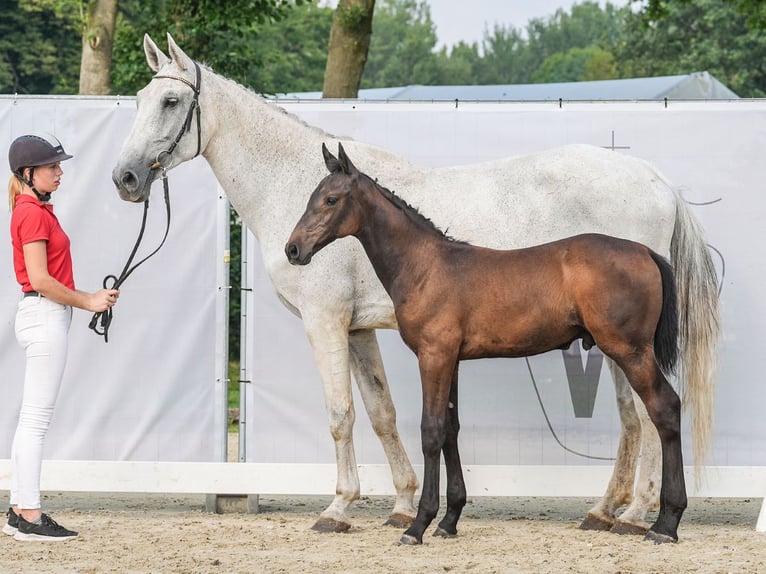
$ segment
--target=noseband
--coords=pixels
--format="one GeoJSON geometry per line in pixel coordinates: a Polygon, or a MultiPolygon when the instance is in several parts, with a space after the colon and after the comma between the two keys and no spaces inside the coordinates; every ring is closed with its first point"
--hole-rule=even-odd
{"type": "MultiPolygon", "coordinates": [[[[194,84],[182,77],[165,75],[166,76],[156,75],[151,79],[173,79],[183,82],[191,88],[194,94],[184,122],[177,136],[167,150],[159,152],[154,163],[150,164],[150,169],[161,169],[167,218],[167,226],[162,240],[155,250],[135,264],[131,265],[141,243],[145,229],[149,203],[148,196],[144,203],[144,209],[142,222],[139,234],[131,253],[119,277],[110,274],[103,279],[103,288],[119,289],[122,284],[135,269],[159,251],[168,236],[171,216],[167,172],[170,157],[183,135],[190,132],[192,120],[196,110],[197,130],[197,149],[194,157],[199,156],[201,149],[201,131],[199,97],[201,81],[201,69],[195,60],[196,83],[194,84]],[[162,162],[166,159],[167,163],[162,162]]],[[[104,311],[95,313],[90,322],[89,326],[95,333],[104,337],[104,341],[108,343],[108,331],[113,315],[112,307],[104,311]]]]}

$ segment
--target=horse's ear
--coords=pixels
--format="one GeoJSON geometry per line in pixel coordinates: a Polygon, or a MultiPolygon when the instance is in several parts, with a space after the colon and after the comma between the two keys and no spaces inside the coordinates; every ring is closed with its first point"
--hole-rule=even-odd
{"type": "Polygon", "coordinates": [[[351,175],[357,172],[357,170],[347,155],[342,145],[339,142],[339,148],[338,161],[340,165],[341,170],[346,174],[351,175]]]}
{"type": "Polygon", "coordinates": [[[170,60],[158,47],[148,34],[145,34],[143,44],[147,62],[150,68],[156,73],[162,65],[170,60]]]}
{"type": "Polygon", "coordinates": [[[330,173],[334,173],[340,171],[340,166],[337,159],[335,158],[324,143],[322,145],[322,150],[325,164],[330,173]]]}
{"type": "Polygon", "coordinates": [[[182,71],[193,68],[193,61],[178,46],[170,34],[167,34],[168,47],[171,58],[179,68],[182,71]]]}

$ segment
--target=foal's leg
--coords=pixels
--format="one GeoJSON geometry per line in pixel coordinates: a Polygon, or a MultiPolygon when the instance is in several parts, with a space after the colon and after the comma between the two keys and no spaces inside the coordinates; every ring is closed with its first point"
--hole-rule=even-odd
{"type": "Polygon", "coordinates": [[[650,418],[642,401],[635,395],[635,408],[641,423],[641,451],[639,463],[639,472],[632,502],[616,520],[611,532],[618,534],[636,534],[645,535],[650,528],[650,524],[644,520],[649,511],[658,508],[659,504],[660,486],[662,478],[661,468],[662,460],[661,446],[658,433],[650,418]]]}
{"type": "Polygon", "coordinates": [[[434,536],[454,536],[458,533],[456,526],[466,502],[466,490],[458,447],[458,435],[460,426],[458,412],[458,376],[459,362],[454,369],[450,390],[447,419],[446,437],[443,449],[447,478],[447,508],[446,513],[435,532],[434,536]]]}
{"type": "Polygon", "coordinates": [[[322,513],[312,529],[322,532],[346,532],[351,526],[351,522],[346,513],[347,509],[360,495],[360,487],[353,443],[353,427],[355,420],[355,413],[351,389],[349,357],[348,325],[336,317],[330,318],[325,315],[314,317],[303,313],[304,324],[322,380],[326,409],[328,416],[331,435],[334,441],[337,471],[336,494],[332,502],[322,513]]]}
{"type": "Polygon", "coordinates": [[[414,495],[418,485],[418,480],[398,433],[396,425],[396,412],[391,397],[375,332],[371,330],[354,331],[349,334],[349,343],[352,372],[357,383],[367,412],[374,430],[379,438],[389,462],[397,495],[394,508],[386,524],[400,528],[405,528],[411,525],[416,513],[414,502],[414,495]]]}
{"type": "Polygon", "coordinates": [[[611,478],[606,492],[594,507],[590,509],[579,528],[589,530],[608,530],[613,527],[615,512],[619,507],[630,502],[631,500],[640,445],[641,423],[636,411],[633,392],[628,381],[623,372],[612,359],[606,357],[614,382],[619,413],[622,427],[616,460],[611,478]]]}
{"type": "Polygon", "coordinates": [[[662,483],[660,493],[660,510],[657,519],[645,537],[658,543],[677,541],[677,528],[687,503],[682,456],[680,418],[681,402],[677,394],[656,365],[652,351],[648,350],[639,355],[628,358],[624,365],[626,374],[634,389],[643,401],[649,416],[657,429],[662,449],[662,483]]]}
{"type": "Polygon", "coordinates": [[[413,523],[405,532],[399,541],[403,544],[421,544],[423,533],[437,515],[439,504],[440,455],[445,443],[447,432],[448,407],[452,377],[457,358],[457,350],[445,358],[445,352],[420,350],[418,356],[423,397],[423,405],[421,421],[421,437],[424,462],[423,486],[416,517],[413,523]]]}

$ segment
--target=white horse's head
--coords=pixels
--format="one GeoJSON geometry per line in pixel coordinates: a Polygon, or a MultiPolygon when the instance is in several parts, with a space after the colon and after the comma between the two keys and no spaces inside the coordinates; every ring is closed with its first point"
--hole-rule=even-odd
{"type": "Polygon", "coordinates": [[[145,200],[149,195],[152,182],[162,175],[162,170],[169,170],[203,152],[213,126],[209,125],[212,120],[201,113],[200,100],[204,100],[205,88],[202,84],[200,66],[184,53],[168,33],[169,57],[162,52],[147,34],[144,38],[144,49],[148,65],[156,74],[152,79],[137,95],[137,115],[131,132],[123,147],[117,163],[113,170],[112,177],[122,200],[137,202],[145,200]]]}

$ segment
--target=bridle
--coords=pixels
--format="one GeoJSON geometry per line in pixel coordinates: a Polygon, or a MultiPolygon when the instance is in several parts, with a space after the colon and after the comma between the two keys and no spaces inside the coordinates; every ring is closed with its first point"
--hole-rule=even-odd
{"type": "MultiPolygon", "coordinates": [[[[199,98],[201,82],[201,71],[198,63],[194,61],[196,80],[194,84],[182,77],[167,75],[155,75],[151,79],[171,79],[183,82],[191,88],[194,94],[184,121],[176,137],[167,150],[158,153],[154,162],[150,165],[150,169],[161,169],[167,218],[166,230],[160,244],[148,255],[135,264],[131,265],[142,240],[146,225],[149,202],[149,197],[144,202],[144,208],[141,226],[137,239],[126,263],[118,277],[111,274],[106,276],[103,281],[103,288],[108,289],[118,289],[131,273],[143,263],[159,251],[168,236],[171,216],[167,171],[171,156],[184,134],[190,132],[192,120],[196,111],[197,135],[197,149],[194,157],[199,156],[201,149],[201,128],[199,98]]],[[[112,320],[113,312],[111,307],[104,311],[95,313],[90,321],[89,326],[95,333],[104,337],[105,342],[108,342],[108,330],[112,320]]]]}
{"type": "Polygon", "coordinates": [[[167,150],[162,151],[158,153],[154,163],[151,165],[151,169],[163,168],[163,176],[168,164],[163,164],[162,159],[169,158],[184,134],[189,132],[191,128],[192,119],[196,111],[197,127],[197,149],[194,157],[198,156],[201,150],[201,128],[199,98],[201,82],[201,72],[200,67],[196,61],[194,61],[196,80],[194,84],[182,77],[170,75],[155,75],[151,79],[171,79],[179,81],[190,87],[193,91],[194,95],[189,107],[185,120],[175,139],[167,150]]]}

